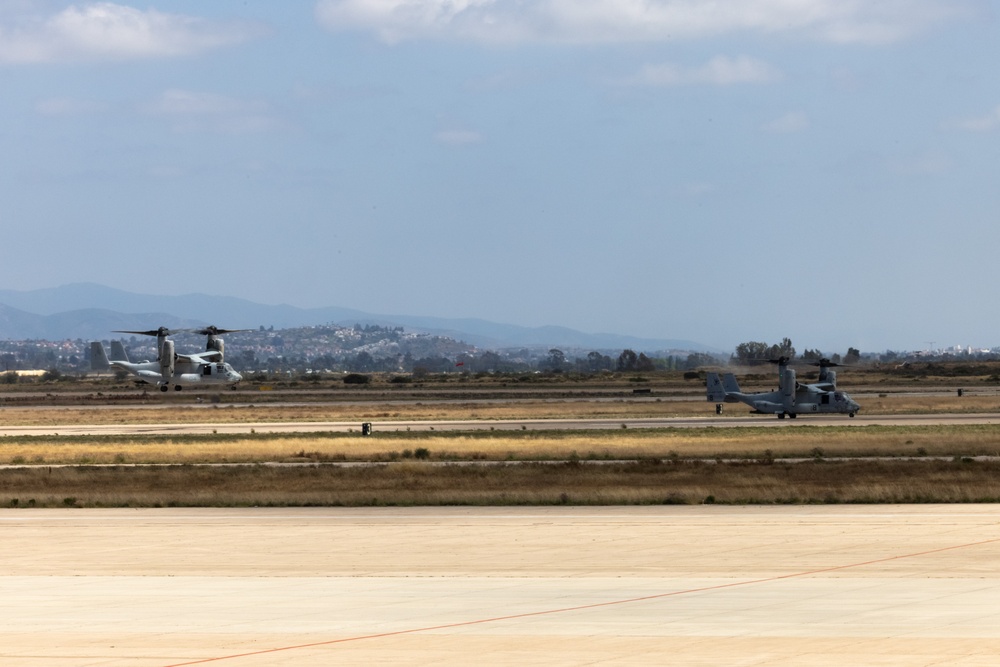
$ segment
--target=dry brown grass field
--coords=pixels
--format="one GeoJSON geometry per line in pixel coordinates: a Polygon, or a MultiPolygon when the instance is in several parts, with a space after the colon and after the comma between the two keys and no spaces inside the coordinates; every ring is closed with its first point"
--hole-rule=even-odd
{"type": "MultiPolygon", "coordinates": [[[[376,433],[368,438],[346,434],[161,436],[4,437],[0,445],[0,506],[327,505],[621,503],[993,502],[1000,499],[999,463],[971,458],[1000,456],[1000,426],[810,426],[804,418],[793,429],[721,428],[562,432],[376,433]]],[[[115,424],[494,419],[687,417],[714,414],[714,406],[704,400],[701,385],[674,378],[650,381],[647,393],[628,381],[599,385],[561,381],[527,386],[477,382],[397,388],[253,388],[225,394],[144,395],[133,389],[95,392],[92,386],[54,392],[0,392],[0,416],[6,425],[115,424]]],[[[1000,398],[989,378],[916,375],[889,382],[871,375],[847,390],[862,402],[865,415],[933,412],[1000,412],[1000,398]]],[[[730,405],[726,414],[745,413],[745,405],[730,405]]],[[[768,389],[764,375],[756,388],[748,380],[747,389],[768,389]]]]}
{"type": "Polygon", "coordinates": [[[170,464],[391,462],[412,459],[420,449],[422,459],[430,461],[516,461],[665,459],[758,460],[781,458],[829,459],[851,457],[953,457],[1000,456],[1000,425],[967,425],[959,426],[907,426],[759,428],[641,429],[602,431],[462,432],[442,433],[376,433],[371,436],[336,434],[161,436],[45,436],[0,438],[0,465],[170,464]]]}
{"type": "Polygon", "coordinates": [[[267,466],[217,467],[168,466],[160,467],[55,468],[34,466],[0,471],[0,504],[10,507],[70,506],[82,507],[163,506],[218,506],[495,505],[547,504],[838,503],[988,502],[1000,501],[999,464],[944,461],[813,462],[796,464],[625,462],[596,465],[573,462],[547,463],[434,466],[416,462],[354,467],[314,466],[283,468],[267,466]]]}
{"type": "Polygon", "coordinates": [[[0,470],[0,506],[22,507],[209,506],[509,504],[559,504],[924,502],[997,502],[1000,498],[1000,463],[971,458],[997,449],[998,428],[971,426],[952,429],[942,427],[898,428],[710,429],[703,432],[680,431],[491,435],[275,437],[230,438],[58,439],[15,439],[2,444],[0,459],[14,464],[0,470]],[[843,459],[843,455],[880,455],[869,459],[843,459]]]}

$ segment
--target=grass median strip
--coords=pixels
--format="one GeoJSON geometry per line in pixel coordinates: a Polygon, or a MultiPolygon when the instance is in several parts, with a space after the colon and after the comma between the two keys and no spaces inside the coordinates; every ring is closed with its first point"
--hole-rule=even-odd
{"type": "Polygon", "coordinates": [[[391,433],[365,437],[344,434],[256,435],[8,437],[0,441],[0,507],[238,506],[487,505],[721,503],[839,503],[1000,502],[1000,462],[972,460],[973,456],[996,456],[1000,445],[1000,425],[947,426],[800,427],[793,429],[728,428],[542,432],[391,433]],[[332,465],[341,462],[357,462],[356,466],[332,465]]]}
{"type": "Polygon", "coordinates": [[[436,464],[411,462],[346,467],[322,464],[286,467],[259,465],[235,466],[39,466],[0,469],[0,505],[17,508],[52,507],[313,506],[506,505],[700,504],[913,503],[997,502],[1000,498],[1000,464],[961,459],[951,461],[923,460],[774,463],[757,462],[723,463],[640,461],[599,464],[574,461],[557,463],[436,464]]]}
{"type": "Polygon", "coordinates": [[[662,459],[729,459],[952,456],[1000,456],[1000,425],[965,425],[961,426],[906,426],[822,427],[802,426],[791,429],[731,428],[614,430],[587,431],[425,432],[377,433],[369,437],[338,433],[228,435],[224,434],[123,436],[11,436],[0,438],[0,465],[81,464],[312,462],[361,461],[389,462],[415,458],[443,461],[483,460],[662,459]]]}

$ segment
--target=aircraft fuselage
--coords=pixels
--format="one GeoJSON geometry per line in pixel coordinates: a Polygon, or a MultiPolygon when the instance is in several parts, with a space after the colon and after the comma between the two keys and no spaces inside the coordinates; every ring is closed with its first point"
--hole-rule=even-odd
{"type": "Polygon", "coordinates": [[[825,392],[821,391],[799,390],[789,398],[779,392],[763,394],[730,394],[733,398],[752,407],[754,412],[761,414],[774,414],[782,418],[786,415],[794,417],[800,414],[820,414],[824,413],[847,414],[852,417],[861,407],[849,395],[841,391],[825,392]]]}
{"type": "Polygon", "coordinates": [[[242,376],[232,368],[230,364],[223,362],[204,362],[200,363],[184,362],[178,362],[175,366],[173,374],[165,379],[159,362],[148,362],[136,363],[121,361],[110,361],[111,366],[128,372],[142,381],[159,386],[162,391],[167,391],[171,385],[177,390],[187,387],[210,385],[233,385],[242,380],[242,376]]]}
{"type": "Polygon", "coordinates": [[[779,374],[779,390],[771,392],[747,393],[741,391],[733,374],[728,373],[721,377],[716,373],[709,373],[706,381],[707,399],[717,404],[717,411],[721,412],[721,403],[730,403],[741,402],[753,408],[752,412],[759,414],[773,414],[781,418],[788,416],[793,418],[800,414],[820,414],[824,413],[845,414],[853,418],[860,409],[860,405],[845,392],[836,389],[832,382],[823,382],[816,384],[801,384],[796,382],[794,370],[783,368],[779,374]]]}

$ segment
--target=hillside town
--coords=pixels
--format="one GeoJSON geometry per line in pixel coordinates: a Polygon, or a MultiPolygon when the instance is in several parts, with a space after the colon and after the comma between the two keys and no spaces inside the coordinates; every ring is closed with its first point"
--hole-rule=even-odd
{"type": "MultiPolygon", "coordinates": [[[[622,370],[684,369],[719,361],[706,353],[677,351],[655,354],[637,353],[631,350],[612,351],[530,348],[487,350],[444,336],[407,332],[401,327],[324,325],[276,330],[272,327],[232,333],[225,336],[226,361],[241,373],[260,376],[360,372],[389,372],[408,373],[566,371],[591,372],[622,370]]],[[[45,372],[55,375],[83,376],[93,372],[90,357],[90,340],[77,339],[57,341],[37,340],[0,341],[1,372],[15,371],[22,375],[45,372]]],[[[156,359],[155,339],[138,335],[124,335],[121,339],[131,361],[156,359]]],[[[174,337],[178,352],[197,352],[204,347],[204,338],[193,334],[179,333],[174,337]]]]}
{"type": "MultiPolygon", "coordinates": [[[[551,347],[485,350],[445,336],[408,332],[401,327],[324,325],[276,330],[272,327],[229,333],[225,338],[226,361],[243,374],[257,377],[380,372],[421,374],[458,372],[463,373],[569,372],[586,373],[624,371],[686,370],[738,362],[737,355],[679,350],[656,351],[555,349],[551,347]]],[[[0,341],[0,370],[11,382],[17,378],[44,375],[82,377],[93,373],[90,356],[91,341],[80,339],[55,341],[41,340],[0,341]]],[[[849,352],[868,362],[896,363],[911,360],[991,360],[1000,358],[1000,349],[985,349],[957,346],[951,348],[905,352],[861,353],[853,349],[849,352]]],[[[156,359],[155,338],[126,333],[121,339],[131,361],[156,359]]],[[[177,333],[174,337],[178,350],[191,354],[204,348],[204,337],[189,333],[177,333]]],[[[819,351],[805,350],[803,358],[818,357],[819,351]]]]}

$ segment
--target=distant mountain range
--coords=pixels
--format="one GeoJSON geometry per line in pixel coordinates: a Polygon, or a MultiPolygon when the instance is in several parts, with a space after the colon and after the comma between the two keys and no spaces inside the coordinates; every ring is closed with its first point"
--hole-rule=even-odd
{"type": "Polygon", "coordinates": [[[76,283],[59,287],[26,291],[0,290],[0,339],[23,340],[108,339],[113,330],[146,330],[164,326],[171,328],[188,328],[212,325],[228,328],[270,328],[280,329],[331,324],[346,326],[373,324],[403,328],[408,331],[451,337],[481,348],[496,349],[524,347],[621,351],[626,348],[644,352],[686,351],[719,352],[695,341],[668,339],[648,339],[609,333],[589,334],[559,326],[527,327],[496,323],[479,319],[458,319],[397,315],[379,315],[341,307],[301,308],[285,305],[265,305],[238,298],[195,294],[168,296],[138,294],[91,283],[76,283]]]}

